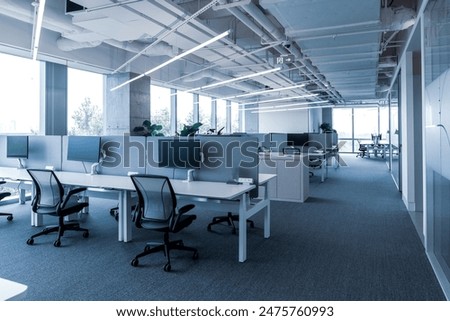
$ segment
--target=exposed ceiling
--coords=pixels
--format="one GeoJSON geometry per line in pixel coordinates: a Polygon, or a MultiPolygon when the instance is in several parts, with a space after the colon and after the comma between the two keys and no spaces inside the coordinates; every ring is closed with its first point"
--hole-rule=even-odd
{"type": "MultiPolygon", "coordinates": [[[[416,0],[402,0],[189,0],[68,0],[70,12],[66,12],[66,2],[59,0],[47,0],[44,15],[43,30],[38,59],[62,61],[99,68],[107,73],[130,71],[141,74],[227,30],[231,30],[230,36],[215,42],[151,74],[152,78],[160,83],[182,89],[195,89],[206,94],[243,100],[286,98],[285,103],[297,101],[327,101],[334,104],[377,101],[384,98],[397,62],[397,51],[401,46],[400,35],[415,23],[416,0]],[[233,78],[275,68],[282,67],[279,71],[241,81],[232,81],[233,78]],[[229,80],[225,85],[207,88],[202,87],[229,80]],[[300,84],[304,86],[282,91],[277,89],[300,84]],[[269,89],[261,95],[241,96],[269,89]],[[285,58],[284,63],[280,64],[279,57],[285,58]]],[[[31,0],[0,0],[0,50],[26,52],[30,49],[34,18],[34,8],[31,0]]]]}

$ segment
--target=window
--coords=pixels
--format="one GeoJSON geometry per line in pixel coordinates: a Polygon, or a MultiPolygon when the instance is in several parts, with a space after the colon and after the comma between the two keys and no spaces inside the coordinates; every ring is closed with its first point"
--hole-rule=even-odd
{"type": "Polygon", "coordinates": [[[353,118],[352,114],[353,112],[352,108],[333,108],[333,128],[337,131],[339,140],[340,142],[345,141],[345,144],[340,148],[340,152],[352,152],[353,150],[352,141],[353,143],[353,128],[352,121],[353,123],[353,118]]]}
{"type": "Polygon", "coordinates": [[[226,101],[222,99],[218,99],[217,101],[216,120],[217,118],[216,127],[217,131],[221,130],[223,127],[222,133],[226,132],[227,117],[226,102],[226,101]]]}
{"type": "Polygon", "coordinates": [[[5,133],[39,133],[40,105],[40,63],[33,60],[5,54],[0,54],[0,67],[2,71],[2,75],[0,78],[0,88],[2,88],[0,100],[2,110],[8,110],[8,112],[3,112],[0,121],[0,132],[5,133]]]}
{"type": "Polygon", "coordinates": [[[200,132],[206,132],[211,128],[212,112],[212,101],[211,97],[200,95],[199,98],[199,121],[203,124],[200,128],[200,132]]]}
{"type": "Polygon", "coordinates": [[[240,126],[240,121],[239,113],[240,115],[239,107],[238,103],[234,102],[231,102],[231,132],[239,132],[241,131],[240,126]]]}
{"type": "Polygon", "coordinates": [[[371,134],[378,134],[378,108],[354,108],[354,139],[371,139],[371,134]]]}
{"type": "Polygon", "coordinates": [[[103,135],[103,130],[103,75],[96,73],[79,70],[68,67],[68,131],[69,135],[103,135]]]}
{"type": "Polygon", "coordinates": [[[150,121],[154,124],[162,125],[162,129],[161,132],[166,136],[171,136],[171,124],[170,120],[171,114],[171,94],[170,89],[158,86],[152,85],[150,87],[150,121]]]}
{"type": "Polygon", "coordinates": [[[194,120],[193,108],[194,104],[193,94],[180,91],[178,91],[177,98],[177,125],[178,133],[183,127],[183,125],[192,125],[194,120]]]}

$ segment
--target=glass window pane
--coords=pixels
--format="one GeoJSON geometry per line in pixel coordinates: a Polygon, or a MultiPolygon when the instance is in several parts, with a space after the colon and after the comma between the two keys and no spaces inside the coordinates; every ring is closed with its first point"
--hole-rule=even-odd
{"type": "Polygon", "coordinates": [[[171,92],[169,88],[159,87],[161,86],[150,85],[150,120],[153,124],[162,125],[162,129],[161,132],[166,136],[170,136],[171,134],[170,118],[171,106],[171,92]]]}
{"type": "Polygon", "coordinates": [[[382,139],[388,139],[389,135],[389,107],[387,106],[383,107],[380,107],[380,134],[382,135],[382,139]]]}
{"type": "Polygon", "coordinates": [[[68,133],[71,135],[103,135],[103,75],[101,74],[68,68],[68,133]]]}
{"type": "Polygon", "coordinates": [[[238,103],[234,102],[231,102],[231,131],[234,132],[239,132],[241,131],[240,126],[240,121],[239,123],[240,118],[240,114],[239,107],[238,103]]]}
{"type": "Polygon", "coordinates": [[[212,113],[212,106],[211,108],[212,101],[211,97],[200,95],[199,98],[199,121],[203,124],[200,128],[200,132],[202,133],[206,133],[211,127],[212,113]]]}
{"type": "Polygon", "coordinates": [[[334,108],[332,118],[333,116],[333,128],[337,131],[339,140],[340,139],[347,139],[352,138],[352,108],[334,108]]]}
{"type": "Polygon", "coordinates": [[[8,112],[2,112],[0,119],[0,132],[5,133],[39,133],[40,101],[40,63],[33,60],[0,53],[0,68],[2,71],[2,76],[0,76],[1,102],[3,110],[8,110],[8,112]]]}
{"type": "Polygon", "coordinates": [[[180,91],[178,91],[177,98],[177,123],[178,133],[182,129],[184,125],[192,125],[194,118],[193,111],[194,103],[193,94],[180,91]]]}
{"type": "Polygon", "coordinates": [[[371,134],[378,134],[378,108],[377,107],[373,108],[354,108],[354,139],[371,139],[371,134]]]}
{"type": "Polygon", "coordinates": [[[226,123],[227,119],[226,114],[226,101],[222,99],[218,99],[220,100],[217,100],[217,109],[216,114],[217,120],[217,124],[216,128],[218,132],[219,131],[223,128],[222,133],[226,132],[226,123]]]}

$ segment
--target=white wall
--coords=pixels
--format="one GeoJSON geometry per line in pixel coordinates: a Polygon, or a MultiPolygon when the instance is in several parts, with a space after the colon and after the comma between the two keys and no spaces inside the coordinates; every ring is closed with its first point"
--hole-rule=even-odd
{"type": "Polygon", "coordinates": [[[305,110],[285,111],[279,112],[259,113],[259,132],[263,133],[274,132],[288,133],[292,133],[309,132],[309,112],[306,108],[305,110]]]}

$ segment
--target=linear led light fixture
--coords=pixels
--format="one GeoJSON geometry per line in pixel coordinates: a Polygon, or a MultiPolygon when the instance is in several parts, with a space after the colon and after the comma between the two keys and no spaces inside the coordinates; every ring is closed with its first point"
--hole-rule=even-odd
{"type": "Polygon", "coordinates": [[[320,104],[327,103],[330,101],[326,100],[320,100],[322,101],[306,102],[301,102],[288,104],[276,106],[267,106],[250,108],[239,109],[242,110],[247,111],[256,110],[273,109],[277,109],[282,108],[299,106],[303,105],[316,104],[320,104]]]}
{"type": "Polygon", "coordinates": [[[319,94],[304,94],[306,95],[291,96],[273,99],[257,101],[248,102],[240,103],[241,106],[250,105],[259,103],[260,104],[271,102],[286,100],[295,99],[307,98],[316,96],[319,94]]]}
{"type": "Polygon", "coordinates": [[[230,34],[230,30],[228,30],[212,38],[207,41],[196,46],[178,55],[159,65],[145,72],[145,73],[135,77],[111,89],[111,91],[113,91],[122,87],[134,81],[152,73],[168,65],[173,62],[182,58],[206,46],[227,36],[230,34]]]}
{"type": "Polygon", "coordinates": [[[185,91],[183,91],[187,93],[191,92],[198,91],[224,85],[230,83],[236,82],[242,80],[251,78],[259,76],[270,73],[276,72],[282,69],[280,68],[282,67],[278,67],[268,70],[262,71],[257,73],[251,74],[246,75],[235,78],[230,79],[216,83],[210,84],[205,86],[199,87],[185,91]]]}
{"type": "Polygon", "coordinates": [[[258,110],[250,112],[252,113],[262,113],[281,112],[298,110],[312,109],[323,108],[327,108],[334,107],[334,105],[330,105],[332,104],[328,105],[312,106],[307,106],[292,108],[277,109],[263,110],[258,110]]]}
{"type": "Polygon", "coordinates": [[[33,26],[32,47],[32,60],[36,60],[37,56],[40,39],[40,37],[42,29],[43,17],[45,6],[45,4],[46,0],[37,0],[32,3],[32,4],[35,8],[35,22],[33,26]]]}
{"type": "Polygon", "coordinates": [[[219,98],[222,99],[232,99],[245,97],[258,95],[260,94],[264,94],[288,90],[299,88],[306,86],[306,83],[301,83],[303,84],[299,84],[291,86],[278,88],[274,89],[264,90],[257,91],[243,94],[236,95],[223,98],[219,98]]]}

